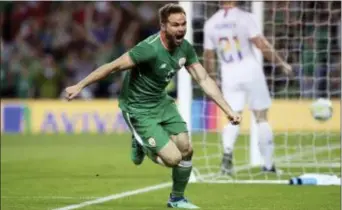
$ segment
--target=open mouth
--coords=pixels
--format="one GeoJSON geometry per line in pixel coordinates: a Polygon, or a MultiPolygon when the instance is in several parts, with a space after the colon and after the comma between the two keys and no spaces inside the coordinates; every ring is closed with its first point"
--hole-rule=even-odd
{"type": "Polygon", "coordinates": [[[183,39],[184,37],[184,35],[176,35],[176,39],[179,40],[183,39]]]}

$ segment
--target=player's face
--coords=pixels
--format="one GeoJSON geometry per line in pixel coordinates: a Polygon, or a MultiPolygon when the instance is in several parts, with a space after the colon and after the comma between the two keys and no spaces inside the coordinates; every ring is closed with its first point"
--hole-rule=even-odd
{"type": "Polygon", "coordinates": [[[186,33],[186,18],[185,14],[181,13],[176,13],[170,15],[166,24],[166,29],[165,27],[166,32],[166,36],[168,40],[170,43],[171,44],[175,46],[179,46],[182,42],[186,33]]]}

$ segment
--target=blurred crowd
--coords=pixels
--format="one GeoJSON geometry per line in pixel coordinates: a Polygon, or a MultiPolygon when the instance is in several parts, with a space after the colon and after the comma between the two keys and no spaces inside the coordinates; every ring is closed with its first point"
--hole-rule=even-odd
{"type": "MultiPolygon", "coordinates": [[[[132,47],[139,41],[159,30],[159,25],[157,13],[158,8],[166,2],[76,2],[28,1],[8,3],[1,2],[1,25],[2,29],[1,40],[1,96],[7,98],[17,97],[22,98],[56,98],[61,96],[62,91],[66,86],[74,83],[84,77],[100,65],[116,58],[132,47]]],[[[105,80],[89,87],[82,92],[81,97],[85,98],[102,97],[118,97],[122,80],[122,74],[114,74],[105,80]]]]}
{"type": "MultiPolygon", "coordinates": [[[[78,81],[100,65],[114,59],[132,47],[141,40],[159,30],[159,26],[157,12],[159,7],[168,2],[146,2],[142,1],[134,2],[75,2],[29,1],[27,2],[0,2],[1,46],[1,97],[6,98],[59,98],[65,87],[78,81]]],[[[288,97],[291,92],[296,97],[340,96],[341,59],[340,44],[341,6],[339,2],[265,2],[264,31],[266,36],[295,68],[297,76],[289,82],[276,72],[277,68],[265,62],[265,71],[268,77],[268,82],[271,92],[275,94],[285,92],[288,97]]],[[[85,89],[81,94],[81,98],[116,98],[120,90],[123,73],[112,75],[104,80],[85,89]]],[[[194,2],[194,37],[195,45],[199,55],[201,54],[202,39],[201,28],[205,19],[217,9],[217,3],[211,2],[194,2]]]]}

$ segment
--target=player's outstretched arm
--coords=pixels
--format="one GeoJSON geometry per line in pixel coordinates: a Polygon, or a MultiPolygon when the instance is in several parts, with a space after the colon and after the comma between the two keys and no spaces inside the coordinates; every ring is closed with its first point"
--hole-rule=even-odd
{"type": "Polygon", "coordinates": [[[129,69],[133,67],[135,65],[128,53],[125,53],[120,57],[113,61],[109,63],[107,63],[101,66],[91,73],[86,77],[75,85],[66,88],[66,97],[68,100],[72,100],[74,98],[80,93],[83,88],[104,78],[108,75],[113,72],[117,72],[129,69]]]}
{"type": "Polygon", "coordinates": [[[274,48],[268,41],[264,36],[258,35],[260,36],[253,37],[251,40],[254,45],[259,49],[260,49],[264,57],[269,61],[281,65],[284,73],[289,75],[290,74],[292,73],[292,67],[281,58],[274,48]]]}
{"type": "Polygon", "coordinates": [[[204,68],[208,71],[209,76],[215,80],[216,80],[216,70],[215,53],[217,53],[213,50],[209,49],[204,49],[203,56],[203,64],[204,68]]]}
{"type": "Polygon", "coordinates": [[[204,34],[203,45],[204,49],[203,56],[203,65],[205,69],[206,69],[210,77],[214,79],[215,82],[217,77],[216,72],[216,63],[215,59],[216,55],[215,47],[216,45],[214,41],[212,41],[216,39],[214,38],[213,37],[213,30],[209,20],[204,25],[204,34]]]}
{"type": "Polygon", "coordinates": [[[192,77],[201,87],[206,94],[222,109],[232,123],[233,124],[239,124],[241,120],[241,119],[240,115],[234,112],[229,105],[224,99],[222,94],[219,88],[212,78],[211,79],[207,72],[200,63],[195,63],[188,67],[187,68],[192,77]]]}

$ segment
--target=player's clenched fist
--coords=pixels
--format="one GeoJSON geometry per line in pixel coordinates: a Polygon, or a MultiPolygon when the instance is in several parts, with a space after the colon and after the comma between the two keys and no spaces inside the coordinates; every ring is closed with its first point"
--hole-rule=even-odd
{"type": "Polygon", "coordinates": [[[237,125],[240,124],[240,123],[242,119],[241,115],[238,113],[233,113],[227,116],[229,120],[233,125],[237,125]]]}
{"type": "Polygon", "coordinates": [[[65,96],[67,100],[71,100],[73,99],[81,92],[82,88],[77,85],[73,85],[75,86],[70,86],[65,89],[65,94],[66,92],[65,96]]]}

